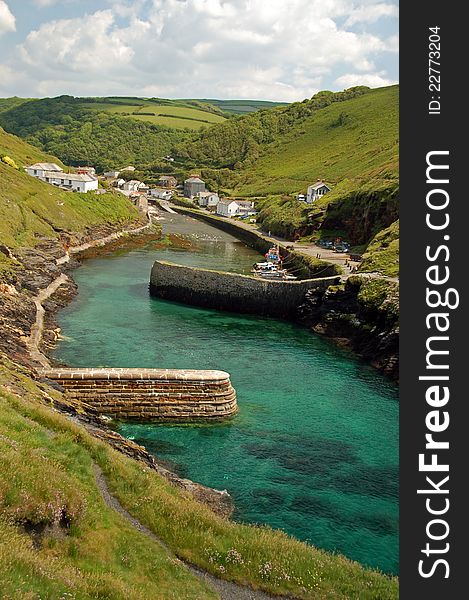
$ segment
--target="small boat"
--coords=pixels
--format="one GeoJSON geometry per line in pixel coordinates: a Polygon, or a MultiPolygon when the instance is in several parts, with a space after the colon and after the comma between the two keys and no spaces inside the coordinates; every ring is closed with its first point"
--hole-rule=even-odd
{"type": "Polygon", "coordinates": [[[272,262],[258,262],[253,265],[252,271],[253,273],[266,272],[271,272],[275,271],[279,268],[277,264],[272,262]]]}
{"type": "Polygon", "coordinates": [[[296,280],[297,277],[289,274],[285,269],[276,269],[278,270],[264,271],[260,271],[256,274],[265,279],[274,280],[296,280]]]}
{"type": "Polygon", "coordinates": [[[282,258],[280,254],[279,246],[272,246],[265,255],[265,258],[269,261],[276,263],[280,263],[282,262],[282,258]]]}

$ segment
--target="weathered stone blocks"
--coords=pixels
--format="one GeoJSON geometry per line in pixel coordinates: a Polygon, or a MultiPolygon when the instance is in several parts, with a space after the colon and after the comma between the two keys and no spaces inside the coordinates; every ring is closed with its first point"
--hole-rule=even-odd
{"type": "Polygon", "coordinates": [[[304,301],[306,293],[312,289],[325,291],[327,287],[340,281],[339,276],[293,281],[280,281],[264,280],[258,277],[183,266],[164,261],[156,261],[153,266],[150,279],[150,292],[158,297],[211,308],[239,312],[249,313],[286,318],[290,318],[296,314],[298,308],[304,301]]]}
{"type": "Polygon", "coordinates": [[[40,375],[61,385],[70,399],[83,402],[95,409],[98,413],[122,420],[204,420],[228,418],[237,412],[236,394],[230,380],[229,374],[222,371],[204,370],[122,369],[118,368],[100,369],[62,369],[41,369],[40,375]]]}

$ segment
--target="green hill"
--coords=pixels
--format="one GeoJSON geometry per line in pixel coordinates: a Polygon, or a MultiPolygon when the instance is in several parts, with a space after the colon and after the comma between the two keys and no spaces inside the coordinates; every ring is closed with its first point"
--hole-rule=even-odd
{"type": "MultiPolygon", "coordinates": [[[[24,172],[23,167],[37,161],[61,163],[56,157],[46,154],[16,137],[6,133],[0,127],[0,243],[12,249],[37,245],[46,237],[56,238],[62,233],[82,232],[86,227],[110,223],[121,224],[138,219],[138,213],[125,197],[120,194],[112,192],[100,195],[66,192],[33,178],[24,172]],[[4,161],[8,157],[17,168],[4,161]]],[[[12,267],[12,262],[0,251],[0,271],[12,267]]]]}
{"type": "MultiPolygon", "coordinates": [[[[97,102],[84,103],[83,99],[66,96],[37,100],[31,100],[0,113],[0,125],[7,131],[16,135],[47,152],[58,156],[68,164],[75,165],[86,163],[103,170],[126,164],[148,164],[154,162],[168,153],[176,142],[180,142],[190,136],[190,132],[151,123],[144,120],[131,118],[118,113],[112,114],[101,110],[97,102]]],[[[109,105],[120,110],[123,105],[109,105]]],[[[211,113],[206,112],[207,118],[211,118],[211,113]]]]}
{"type": "MultiPolygon", "coordinates": [[[[374,236],[398,219],[398,86],[371,90],[361,87],[337,93],[321,92],[309,100],[232,119],[203,133],[198,140],[177,146],[176,155],[181,163],[199,169],[210,186],[232,196],[255,198],[260,211],[258,219],[266,229],[290,239],[301,237],[327,237],[338,235],[345,237],[362,251],[374,236]],[[306,193],[306,187],[318,179],[324,179],[333,190],[312,205],[295,200],[298,193],[306,193]]],[[[379,237],[373,248],[381,248],[379,237]]],[[[390,249],[398,248],[395,241],[390,249]]]]}
{"type": "Polygon", "coordinates": [[[265,109],[274,108],[278,106],[286,106],[288,103],[280,102],[253,100],[229,100],[207,99],[202,99],[200,101],[217,107],[225,113],[233,115],[243,115],[265,109]]]}
{"type": "Polygon", "coordinates": [[[184,129],[197,130],[225,120],[223,113],[215,107],[195,100],[170,100],[155,98],[146,99],[142,98],[108,97],[104,98],[84,98],[79,100],[78,106],[100,112],[123,116],[136,120],[173,129],[184,129]]]}

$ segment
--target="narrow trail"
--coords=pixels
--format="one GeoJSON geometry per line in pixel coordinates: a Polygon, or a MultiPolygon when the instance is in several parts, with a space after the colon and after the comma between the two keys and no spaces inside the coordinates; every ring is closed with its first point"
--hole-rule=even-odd
{"type": "Polygon", "coordinates": [[[45,310],[43,306],[43,302],[48,299],[51,295],[55,293],[57,289],[68,281],[67,275],[61,274],[44,289],[40,291],[33,301],[36,307],[36,319],[31,328],[30,335],[27,341],[27,347],[31,357],[35,361],[39,362],[44,367],[50,367],[50,363],[46,356],[39,350],[44,328],[44,320],[45,310]]]}
{"type": "MultiPolygon", "coordinates": [[[[39,363],[42,367],[49,368],[51,363],[47,358],[40,350],[40,345],[44,329],[44,320],[45,310],[43,306],[43,302],[56,292],[59,287],[69,281],[69,278],[63,273],[52,281],[45,289],[41,290],[33,300],[36,307],[36,318],[34,324],[31,326],[30,335],[26,343],[31,359],[39,363]]],[[[96,246],[103,246],[127,234],[137,234],[149,228],[153,223],[152,215],[148,215],[148,223],[137,228],[131,229],[125,229],[114,233],[108,236],[76,246],[70,247],[66,254],[56,260],[56,265],[62,265],[70,261],[70,254],[75,254],[96,246]]]]}
{"type": "Polygon", "coordinates": [[[149,228],[153,223],[152,218],[149,216],[149,221],[146,225],[133,229],[126,229],[113,233],[108,236],[79,245],[70,247],[64,255],[56,260],[56,265],[62,265],[70,261],[70,256],[94,247],[103,246],[110,242],[120,238],[121,237],[128,234],[137,234],[149,228]]]}
{"type": "Polygon", "coordinates": [[[261,591],[255,590],[227,581],[219,579],[205,571],[176,557],[168,545],[144,525],[130,514],[110,492],[104,475],[98,464],[93,464],[97,486],[107,506],[117,512],[123,517],[137,530],[150,538],[161,546],[177,561],[188,569],[193,575],[202,580],[218,593],[221,600],[274,600],[274,597],[261,591]]]}

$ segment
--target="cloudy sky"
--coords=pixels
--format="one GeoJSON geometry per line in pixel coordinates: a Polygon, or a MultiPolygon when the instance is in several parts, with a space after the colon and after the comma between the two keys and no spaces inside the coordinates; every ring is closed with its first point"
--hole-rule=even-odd
{"type": "Polygon", "coordinates": [[[338,90],[360,84],[376,87],[395,83],[398,78],[398,5],[394,0],[43,0],[0,0],[0,96],[40,97],[67,94],[82,96],[123,95],[177,98],[242,98],[290,101],[301,100],[323,89],[338,90]]]}

